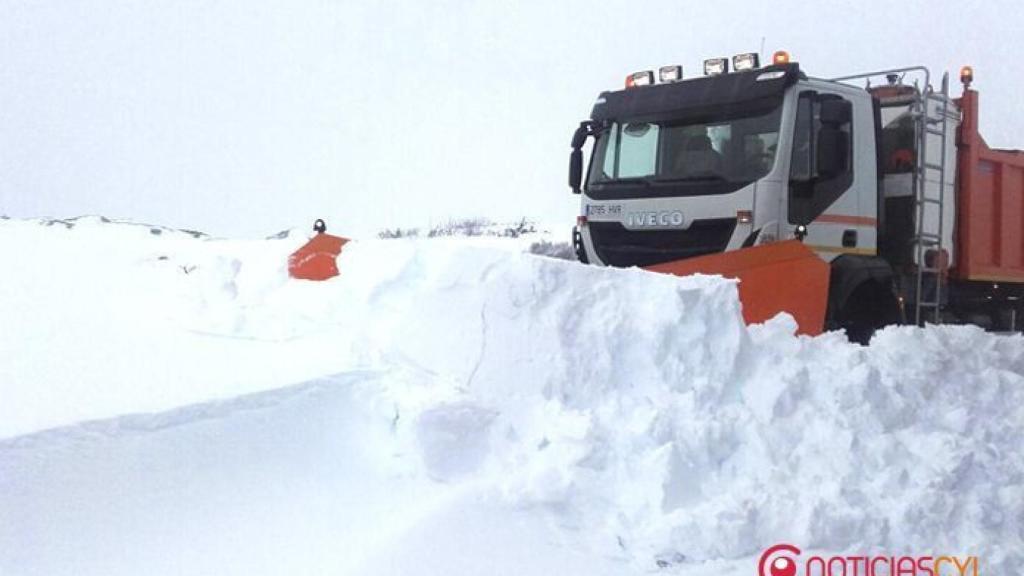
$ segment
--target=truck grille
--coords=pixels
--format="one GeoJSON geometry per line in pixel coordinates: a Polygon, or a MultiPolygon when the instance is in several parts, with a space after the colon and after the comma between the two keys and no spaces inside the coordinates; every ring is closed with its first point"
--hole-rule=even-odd
{"type": "Polygon", "coordinates": [[[695,220],[687,230],[630,230],[616,222],[588,222],[591,238],[598,256],[605,264],[619,267],[638,266],[642,267],[692,257],[724,251],[736,226],[736,218],[695,220]]]}

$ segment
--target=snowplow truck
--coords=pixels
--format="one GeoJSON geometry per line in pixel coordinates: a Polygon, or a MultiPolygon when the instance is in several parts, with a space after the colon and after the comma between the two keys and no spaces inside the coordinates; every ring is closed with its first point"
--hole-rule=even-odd
{"type": "Polygon", "coordinates": [[[681,66],[670,66],[627,76],[624,89],[600,93],[588,120],[581,122],[571,141],[569,187],[583,199],[572,239],[579,261],[608,266],[635,266],[673,274],[710,273],[736,278],[746,322],[761,322],[784,310],[795,316],[801,333],[844,328],[852,340],[866,341],[877,328],[896,323],[971,323],[999,331],[1019,331],[1024,293],[1024,152],[990,149],[978,132],[978,93],[971,88],[972,68],[961,69],[962,95],[951,98],[948,73],[936,81],[927,69],[919,66],[827,79],[811,78],[784,52],[777,52],[765,67],[754,53],[704,61],[704,75],[684,80],[681,66]],[[584,171],[584,147],[590,154],[584,171]]]}

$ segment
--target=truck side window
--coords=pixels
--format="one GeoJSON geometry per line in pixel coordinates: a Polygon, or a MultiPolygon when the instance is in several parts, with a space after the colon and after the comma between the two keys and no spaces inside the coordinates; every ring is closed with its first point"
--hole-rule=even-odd
{"type": "Polygon", "coordinates": [[[916,162],[916,139],[914,119],[908,107],[893,107],[882,110],[883,119],[882,138],[883,168],[885,174],[896,174],[913,173],[916,162]]]}
{"type": "Polygon", "coordinates": [[[852,116],[849,102],[834,94],[824,94],[808,91],[800,94],[796,118],[790,172],[788,220],[794,224],[807,224],[819,216],[853,184],[852,116]],[[839,119],[830,116],[829,111],[834,115],[836,102],[845,103],[846,117],[839,119]],[[840,170],[828,174],[828,168],[818,164],[831,158],[837,162],[840,170]],[[830,101],[825,119],[822,116],[822,104],[830,101]],[[831,156],[818,157],[823,153],[831,156]]]}

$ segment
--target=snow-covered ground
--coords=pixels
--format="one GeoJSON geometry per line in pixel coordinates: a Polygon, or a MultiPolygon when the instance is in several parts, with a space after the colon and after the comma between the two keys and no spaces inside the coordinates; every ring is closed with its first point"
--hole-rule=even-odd
{"type": "Polygon", "coordinates": [[[171,230],[86,218],[66,224],[0,219],[0,574],[269,574],[468,575],[491,574],[755,574],[760,551],[780,541],[827,553],[977,555],[986,574],[1018,574],[1024,566],[1024,338],[991,335],[970,327],[888,328],[868,347],[851,346],[840,334],[797,338],[787,317],[748,329],[741,321],[734,284],[716,277],[673,278],[632,270],[604,269],[528,254],[531,239],[471,238],[364,240],[348,245],[339,260],[342,276],[322,284],[288,279],[286,256],[305,241],[305,234],[253,241],[211,239],[171,230]]]}

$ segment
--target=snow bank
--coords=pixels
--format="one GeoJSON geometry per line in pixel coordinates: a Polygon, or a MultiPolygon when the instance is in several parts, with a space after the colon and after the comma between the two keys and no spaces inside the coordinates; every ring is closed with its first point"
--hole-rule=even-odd
{"type": "Polygon", "coordinates": [[[44,231],[32,223],[2,222],[4,246],[41,247],[32,258],[3,253],[3,269],[19,271],[0,299],[3,317],[16,316],[18,331],[0,335],[0,395],[15,399],[0,406],[0,513],[0,573],[97,573],[170,572],[412,574],[622,573],[661,570],[682,574],[753,574],[759,551],[781,540],[832,553],[954,553],[979,555],[987,572],[1008,574],[1024,564],[1024,341],[1019,337],[997,337],[973,328],[887,329],[868,347],[850,346],[840,334],[797,338],[787,317],[748,330],[742,323],[733,283],[710,277],[671,278],[632,270],[601,269],[458,240],[362,242],[348,246],[339,261],[343,276],[325,283],[292,282],[283,275],[283,256],[296,247],[292,239],[239,243],[163,235],[156,239],[117,227],[44,231]],[[151,416],[131,416],[26,435],[41,428],[210,400],[219,402],[151,416]],[[231,398],[306,380],[312,384],[231,398]],[[52,239],[56,233],[76,238],[76,248],[52,239]],[[67,250],[62,267],[42,265],[67,250]]]}
{"type": "Polygon", "coordinates": [[[962,550],[982,555],[990,568],[1023,564],[1024,492],[1024,347],[1021,337],[996,337],[970,327],[886,329],[869,348],[848,344],[840,334],[798,339],[788,317],[747,331],[741,321],[733,284],[712,277],[677,279],[632,271],[609,270],[454,246],[438,250],[402,245],[352,251],[340,260],[349,275],[338,285],[354,292],[377,321],[367,321],[369,348],[380,352],[381,360],[443,376],[458,393],[421,413],[416,432],[428,474],[440,480],[482,479],[514,505],[556,510],[559,524],[582,529],[592,551],[615,552],[644,566],[747,557],[778,541],[798,542],[810,549],[856,552],[962,550]],[[487,433],[491,448],[484,454],[478,436],[487,433]]]}

